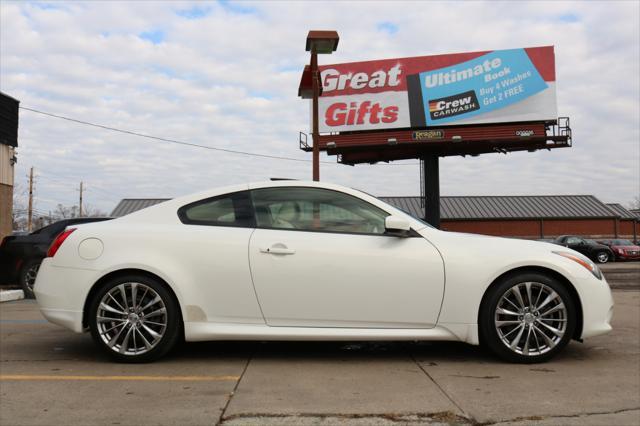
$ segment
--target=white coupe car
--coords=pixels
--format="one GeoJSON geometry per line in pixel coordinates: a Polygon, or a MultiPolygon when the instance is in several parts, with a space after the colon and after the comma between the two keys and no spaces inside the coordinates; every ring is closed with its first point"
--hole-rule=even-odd
{"type": "Polygon", "coordinates": [[[226,340],[446,340],[485,345],[499,356],[512,362],[538,362],[550,359],[571,341],[610,332],[613,303],[610,288],[596,265],[579,253],[553,244],[440,231],[366,193],[332,184],[294,181],[275,181],[222,188],[175,199],[114,220],[68,227],[53,243],[36,279],[35,292],[41,311],[48,320],[79,333],[89,329],[96,343],[116,360],[136,362],[155,360],[168,352],[182,336],[188,341],[226,340]]]}

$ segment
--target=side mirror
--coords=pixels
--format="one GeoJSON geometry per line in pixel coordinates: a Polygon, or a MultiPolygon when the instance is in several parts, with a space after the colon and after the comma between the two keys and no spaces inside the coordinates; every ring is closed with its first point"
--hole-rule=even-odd
{"type": "Polygon", "coordinates": [[[390,215],[385,218],[385,230],[387,235],[391,235],[401,237],[408,237],[410,234],[410,223],[402,217],[390,215]]]}

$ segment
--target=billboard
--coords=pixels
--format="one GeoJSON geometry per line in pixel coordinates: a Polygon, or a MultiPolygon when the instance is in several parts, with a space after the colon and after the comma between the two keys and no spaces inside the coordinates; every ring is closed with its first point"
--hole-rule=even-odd
{"type": "Polygon", "coordinates": [[[554,46],[439,55],[320,66],[323,92],[319,100],[320,133],[335,132],[429,127],[474,124],[557,120],[554,46]]]}

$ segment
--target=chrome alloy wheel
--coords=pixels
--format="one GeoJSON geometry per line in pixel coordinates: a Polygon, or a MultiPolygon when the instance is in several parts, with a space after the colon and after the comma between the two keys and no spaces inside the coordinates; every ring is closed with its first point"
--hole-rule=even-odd
{"type": "Polygon", "coordinates": [[[544,354],[553,349],[562,339],[566,331],[568,316],[567,308],[559,294],[547,285],[537,282],[523,282],[515,285],[507,290],[500,299],[496,307],[494,320],[497,333],[504,345],[514,352],[526,356],[536,356],[544,354]]]}
{"type": "Polygon", "coordinates": [[[166,306],[159,294],[150,287],[144,284],[134,282],[118,284],[110,289],[102,298],[97,310],[97,329],[101,338],[106,345],[114,351],[123,355],[140,355],[153,349],[161,340],[167,329],[168,320],[166,306]]]}

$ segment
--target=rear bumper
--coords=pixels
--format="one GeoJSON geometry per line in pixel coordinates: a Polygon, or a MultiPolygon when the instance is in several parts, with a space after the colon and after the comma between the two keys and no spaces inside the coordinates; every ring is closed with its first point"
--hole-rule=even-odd
{"type": "Polygon", "coordinates": [[[41,308],[40,310],[43,316],[50,322],[67,328],[77,333],[81,333],[85,330],[82,325],[83,313],[82,311],[72,311],[53,309],[49,309],[41,308]]]}
{"type": "Polygon", "coordinates": [[[82,319],[85,299],[96,276],[96,271],[83,269],[56,267],[51,265],[51,258],[45,258],[42,263],[34,287],[34,291],[41,313],[49,321],[67,328],[79,333],[83,331],[82,319]]]}

